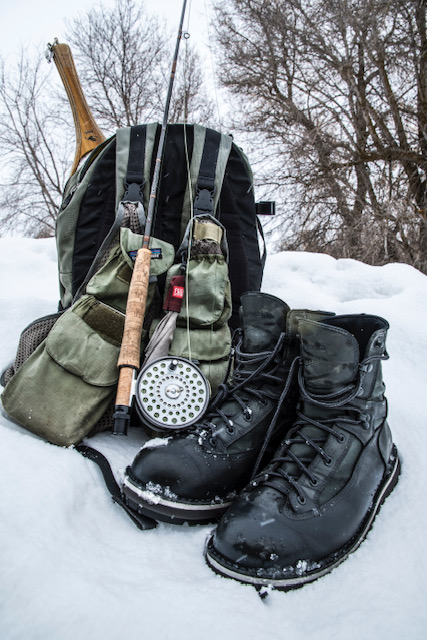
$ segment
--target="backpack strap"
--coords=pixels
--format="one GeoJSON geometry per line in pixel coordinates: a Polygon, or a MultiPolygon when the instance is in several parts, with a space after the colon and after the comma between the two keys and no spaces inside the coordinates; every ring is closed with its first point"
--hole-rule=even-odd
{"type": "Polygon", "coordinates": [[[115,206],[117,211],[119,203],[125,200],[133,202],[139,202],[148,205],[150,186],[150,171],[156,133],[158,126],[157,122],[148,124],[122,128],[117,130],[116,135],[116,202],[115,206]],[[127,185],[132,187],[130,193],[127,185]]]}
{"type": "Polygon", "coordinates": [[[191,184],[191,193],[188,185],[185,193],[181,223],[181,238],[183,238],[193,209],[193,214],[208,213],[215,214],[220,195],[226,167],[232,145],[231,137],[195,124],[193,128],[193,149],[190,167],[189,183],[191,184]],[[191,205],[194,196],[194,201],[191,205]]]}
{"type": "Polygon", "coordinates": [[[143,191],[145,183],[144,170],[144,164],[146,140],[146,127],[142,125],[131,127],[130,134],[128,161],[126,175],[124,181],[124,186],[125,190],[122,201],[137,202],[143,203],[143,191]]]}
{"type": "Polygon", "coordinates": [[[256,220],[257,230],[262,240],[263,244],[263,252],[261,256],[261,259],[262,271],[264,271],[267,255],[267,250],[265,238],[263,228],[261,223],[258,217],[256,217],[256,220]]]}
{"type": "Polygon", "coordinates": [[[83,293],[88,282],[100,267],[102,261],[106,253],[110,250],[116,236],[126,217],[124,202],[134,202],[138,204],[136,211],[135,225],[142,231],[145,224],[144,200],[148,203],[149,191],[149,176],[155,136],[158,127],[157,123],[146,124],[118,129],[116,133],[116,155],[115,159],[116,181],[116,212],[114,221],[107,233],[74,297],[73,301],[77,300],[83,293]]]}
{"type": "Polygon", "coordinates": [[[195,197],[193,205],[194,215],[209,213],[214,215],[214,197],[216,189],[215,185],[216,169],[217,161],[220,147],[221,135],[219,132],[207,128],[206,132],[202,156],[199,169],[195,191],[195,197]]]}
{"type": "Polygon", "coordinates": [[[105,482],[114,502],[120,505],[126,512],[139,529],[146,530],[155,528],[157,525],[156,521],[133,510],[124,502],[120,488],[115,478],[108,460],[97,450],[89,446],[82,444],[77,444],[75,447],[78,452],[98,465],[103,475],[105,482]]]}

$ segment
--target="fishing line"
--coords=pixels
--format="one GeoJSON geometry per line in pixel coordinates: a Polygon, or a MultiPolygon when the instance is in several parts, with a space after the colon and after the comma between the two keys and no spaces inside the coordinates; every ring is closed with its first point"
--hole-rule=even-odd
{"type": "Polygon", "coordinates": [[[137,252],[128,294],[123,336],[118,361],[119,375],[113,420],[113,433],[117,435],[125,435],[130,421],[131,408],[135,394],[135,386],[137,373],[140,369],[140,345],[148,293],[151,252],[149,245],[155,212],[159,185],[162,160],[165,151],[166,135],[171,99],[177,65],[180,42],[183,34],[183,25],[187,0],[183,0],[182,8],[165,105],[151,186],[150,195],[145,224],[142,246],[137,252]]]}
{"type": "MultiPolygon", "coordinates": [[[[186,164],[188,189],[190,205],[190,221],[187,260],[187,267],[185,273],[185,304],[187,311],[186,323],[188,359],[192,360],[189,308],[189,266],[191,251],[193,237],[194,203],[191,180],[190,164],[187,134],[187,101],[186,82],[188,63],[188,36],[185,43],[184,68],[184,121],[183,125],[184,129],[184,144],[186,164]]],[[[189,23],[191,12],[191,0],[190,1],[187,24],[187,34],[189,31],[189,23]]]]}
{"type": "Polygon", "coordinates": [[[213,52],[210,22],[208,17],[208,13],[207,0],[204,0],[205,14],[207,38],[207,45],[209,53],[210,64],[211,70],[211,81],[212,81],[216,107],[219,129],[222,134],[223,130],[221,116],[219,102],[219,95],[216,78],[215,67],[215,62],[213,52]]]}
{"type": "MultiPolygon", "coordinates": [[[[184,144],[190,212],[190,218],[188,245],[187,266],[185,273],[185,303],[187,312],[186,317],[186,335],[188,354],[188,360],[192,360],[191,336],[190,321],[190,301],[189,266],[193,241],[194,204],[193,189],[191,178],[191,173],[187,131],[188,98],[186,82],[188,76],[189,60],[189,44],[188,42],[190,29],[191,7],[191,0],[190,0],[187,14],[186,33],[182,35],[185,39],[184,62],[183,66],[184,84],[183,109],[184,139],[184,144]]],[[[218,118],[221,126],[221,120],[219,108],[219,100],[213,70],[212,77],[214,88],[216,106],[218,118]]],[[[213,339],[214,333],[213,324],[211,324],[209,334],[210,349],[212,349],[213,339]]],[[[212,46],[208,46],[212,67],[213,68],[212,46]]],[[[205,16],[209,31],[209,23],[207,13],[207,7],[205,1],[205,16]]],[[[214,288],[217,284],[218,270],[216,270],[214,288]]],[[[214,313],[215,300],[213,298],[211,312],[214,313]]],[[[209,366],[212,366],[210,361],[209,366]]]]}
{"type": "MultiPolygon", "coordinates": [[[[206,24],[206,30],[208,37],[207,42],[211,71],[211,81],[213,85],[213,89],[215,98],[215,103],[219,128],[219,130],[222,134],[222,124],[219,103],[219,97],[217,87],[215,71],[215,64],[214,60],[210,24],[208,13],[207,0],[204,0],[204,12],[206,24]]],[[[213,324],[211,324],[210,331],[210,354],[212,351],[212,344],[214,333],[213,324]]],[[[215,273],[215,289],[217,286],[218,268],[215,273]]],[[[214,297],[212,300],[212,316],[214,311],[214,297]]],[[[211,361],[208,365],[211,366],[211,361]]]]}

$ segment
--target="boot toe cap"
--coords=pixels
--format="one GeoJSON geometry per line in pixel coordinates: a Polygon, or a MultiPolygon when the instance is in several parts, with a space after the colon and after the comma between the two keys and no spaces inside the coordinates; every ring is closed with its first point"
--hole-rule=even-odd
{"type": "Polygon", "coordinates": [[[274,490],[265,489],[252,496],[243,494],[229,509],[221,518],[212,539],[212,549],[227,561],[244,569],[252,570],[263,569],[274,569],[290,565],[304,553],[304,543],[300,536],[286,522],[282,511],[285,498],[274,490]]]}
{"type": "Polygon", "coordinates": [[[199,477],[201,470],[196,457],[191,454],[191,448],[185,445],[178,439],[166,440],[165,445],[152,447],[148,444],[138,453],[129,470],[131,476],[143,487],[155,485],[169,488],[171,492],[179,494],[185,493],[185,486],[189,478],[199,477]]]}
{"type": "Polygon", "coordinates": [[[246,471],[245,460],[225,455],[207,453],[200,445],[197,434],[188,435],[172,438],[166,441],[165,445],[152,448],[148,445],[139,452],[128,471],[133,480],[142,488],[154,487],[158,491],[167,488],[168,495],[175,496],[175,500],[199,503],[209,503],[213,500],[218,501],[229,500],[229,496],[235,491],[236,485],[240,481],[238,489],[242,488],[248,479],[246,471]]]}

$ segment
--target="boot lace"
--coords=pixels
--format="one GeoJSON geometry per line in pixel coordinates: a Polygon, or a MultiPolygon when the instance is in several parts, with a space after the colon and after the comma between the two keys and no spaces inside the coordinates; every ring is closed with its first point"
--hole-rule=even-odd
{"type": "MultiPolygon", "coordinates": [[[[316,455],[320,455],[326,465],[332,464],[332,458],[325,452],[323,448],[329,435],[333,435],[338,442],[344,442],[345,436],[336,430],[335,426],[355,425],[369,428],[365,413],[353,401],[361,392],[366,373],[370,371],[373,360],[386,360],[390,356],[386,353],[367,358],[359,364],[358,377],[356,381],[332,393],[323,395],[309,392],[306,387],[302,370],[302,358],[299,357],[298,381],[301,399],[318,406],[329,408],[341,408],[346,411],[338,417],[316,420],[297,410],[297,419],[288,434],[286,439],[267,469],[257,475],[260,456],[255,467],[251,484],[253,486],[269,486],[287,496],[291,488],[295,491],[300,504],[306,504],[306,497],[299,483],[301,477],[306,476],[312,486],[316,486],[318,481],[314,474],[310,471],[309,466],[316,455]],[[310,436],[301,429],[308,425],[314,426],[320,432],[318,437],[310,436]],[[306,455],[295,454],[294,445],[307,445],[306,455]],[[290,462],[294,473],[288,471],[290,462]],[[348,416],[357,414],[357,419],[348,416]],[[283,482],[274,482],[275,478],[283,482]]],[[[267,437],[271,435],[269,430],[267,437]]]]}
{"type": "MultiPolygon", "coordinates": [[[[234,337],[229,363],[229,373],[233,359],[235,367],[231,383],[225,382],[219,385],[217,393],[210,403],[202,423],[195,427],[196,431],[210,432],[210,444],[215,445],[215,434],[223,428],[212,420],[217,417],[229,433],[233,433],[234,425],[231,417],[221,408],[226,401],[230,400],[238,403],[246,420],[250,421],[252,417],[252,411],[248,404],[247,398],[255,398],[262,403],[266,403],[267,399],[283,401],[286,394],[284,392],[280,394],[271,389],[258,387],[265,385],[278,386],[283,383],[283,375],[280,375],[279,369],[282,363],[281,354],[287,337],[285,333],[281,334],[273,350],[255,353],[247,353],[242,350],[243,340],[241,331],[237,330],[234,337]]],[[[289,376],[284,389],[288,390],[290,385],[289,376]]]]}

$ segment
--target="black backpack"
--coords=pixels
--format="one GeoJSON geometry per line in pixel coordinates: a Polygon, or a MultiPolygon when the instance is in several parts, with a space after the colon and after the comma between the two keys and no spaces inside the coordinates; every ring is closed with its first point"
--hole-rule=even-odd
{"type": "MultiPolygon", "coordinates": [[[[94,280],[93,276],[107,267],[121,226],[138,235],[143,232],[155,156],[161,127],[155,123],[118,130],[117,135],[98,146],[68,182],[58,217],[56,233],[61,297],[58,313],[36,320],[22,334],[15,362],[3,373],[2,384],[6,385],[2,398],[4,406],[13,419],[51,442],[66,445],[76,442],[76,448],[99,465],[114,500],[126,510],[140,528],[155,527],[154,522],[128,509],[108,462],[97,450],[77,442],[89,432],[93,434],[110,427],[113,407],[109,399],[114,390],[113,370],[117,371],[116,345],[121,330],[122,315],[111,307],[100,329],[97,311],[102,302],[87,293],[86,286],[94,280]],[[93,407],[89,403],[79,424],[75,416],[67,427],[63,418],[68,410],[61,403],[61,398],[74,405],[79,389],[74,396],[67,393],[68,376],[75,378],[87,394],[87,388],[94,389],[93,407]],[[48,375],[53,376],[52,386],[56,388],[57,404],[51,403],[51,421],[47,420],[45,404],[43,398],[44,384],[48,375]],[[90,334],[90,340],[74,340],[72,330],[77,322],[90,334]],[[34,396],[42,407],[39,425],[34,411],[28,420],[28,406],[34,405],[34,396]],[[85,308],[89,301],[91,318],[81,324],[81,307],[85,308]],[[81,361],[74,349],[80,349],[82,358],[94,358],[94,362],[81,361]],[[102,345],[110,355],[110,364],[103,358],[102,345]],[[65,392],[57,393],[63,378],[65,392]],[[83,371],[80,383],[78,364],[83,371]],[[28,382],[36,380],[35,390],[28,382]]],[[[258,235],[264,236],[256,213],[273,213],[274,203],[255,203],[251,170],[244,154],[229,137],[198,125],[169,125],[157,199],[157,208],[152,236],[180,255],[189,221],[214,216],[226,231],[229,286],[233,312],[228,323],[231,328],[237,326],[241,295],[245,292],[260,290],[266,254],[260,255],[258,235]]],[[[155,287],[160,296],[164,294],[166,270],[159,267],[155,287]]],[[[222,328],[218,327],[223,348],[227,351],[228,341],[222,339],[222,328]]],[[[127,290],[126,277],[123,292],[127,290]]]]}
{"type": "MultiPolygon", "coordinates": [[[[233,308],[230,326],[237,327],[240,296],[247,291],[258,291],[261,286],[266,254],[262,229],[257,214],[274,214],[274,202],[255,203],[252,174],[247,158],[231,137],[201,126],[173,124],[168,126],[152,235],[173,245],[176,251],[180,245],[191,214],[210,213],[225,227],[229,252],[228,259],[233,308]],[[263,252],[260,256],[258,236],[262,238],[263,252]]],[[[154,171],[155,155],[161,128],[157,123],[119,129],[117,134],[97,147],[67,183],[57,222],[56,230],[61,294],[60,308],[67,308],[96,271],[112,237],[123,222],[117,212],[119,203],[124,200],[140,202],[147,211],[151,179],[154,171]]]]}

